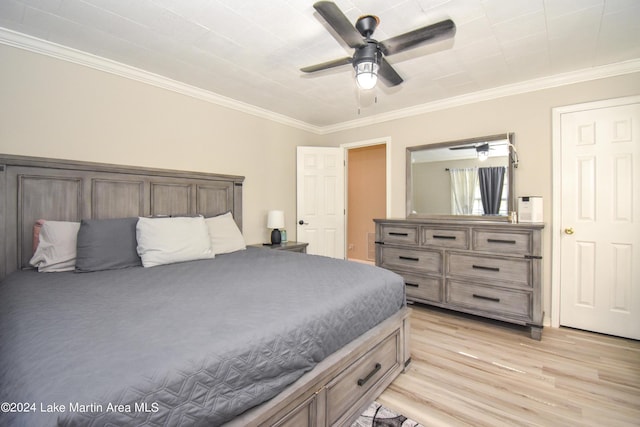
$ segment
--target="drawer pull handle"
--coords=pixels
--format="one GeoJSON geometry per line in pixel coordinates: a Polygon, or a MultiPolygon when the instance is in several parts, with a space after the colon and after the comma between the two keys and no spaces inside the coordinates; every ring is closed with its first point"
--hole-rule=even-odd
{"type": "Polygon", "coordinates": [[[418,288],[419,286],[419,284],[406,282],[405,283],[406,286],[418,288]]]}
{"type": "Polygon", "coordinates": [[[399,255],[399,259],[402,260],[411,261],[415,261],[415,262],[419,261],[419,258],[412,257],[400,256],[399,255]]]}
{"type": "Polygon", "coordinates": [[[357,384],[359,385],[357,386],[362,386],[374,376],[381,368],[382,367],[380,363],[376,363],[374,369],[364,378],[358,379],[357,384]]]}
{"type": "Polygon", "coordinates": [[[392,236],[406,236],[404,237],[408,236],[408,233],[394,232],[389,232],[388,234],[392,236]]]}
{"type": "Polygon", "coordinates": [[[452,240],[456,240],[456,236],[442,235],[433,235],[433,238],[436,239],[443,239],[452,240]]]}
{"type": "Polygon", "coordinates": [[[500,300],[499,298],[489,297],[481,295],[473,294],[473,298],[481,299],[483,300],[487,300],[495,302],[500,302],[500,300]]]}
{"type": "Polygon", "coordinates": [[[498,272],[501,270],[497,267],[492,267],[477,265],[472,265],[473,270],[474,269],[485,270],[491,271],[498,272]]]}
{"type": "Polygon", "coordinates": [[[490,238],[486,240],[490,243],[500,243],[511,244],[515,244],[517,243],[516,240],[512,240],[496,239],[492,239],[490,238]]]}

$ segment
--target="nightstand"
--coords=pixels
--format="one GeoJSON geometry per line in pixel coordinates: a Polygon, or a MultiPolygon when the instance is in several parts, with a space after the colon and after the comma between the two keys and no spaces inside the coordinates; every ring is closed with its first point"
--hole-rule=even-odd
{"type": "Polygon", "coordinates": [[[291,241],[287,241],[280,244],[276,245],[256,244],[248,245],[250,247],[263,248],[267,248],[277,250],[282,250],[289,251],[293,252],[306,253],[306,249],[309,243],[291,241]]]}

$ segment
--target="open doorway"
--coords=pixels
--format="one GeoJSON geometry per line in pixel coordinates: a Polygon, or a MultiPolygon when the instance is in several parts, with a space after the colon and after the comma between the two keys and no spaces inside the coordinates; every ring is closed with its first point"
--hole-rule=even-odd
{"type": "Polygon", "coordinates": [[[372,145],[358,146],[346,149],[347,177],[347,195],[346,258],[353,261],[369,263],[373,264],[375,260],[375,229],[374,218],[385,218],[387,214],[387,143],[378,143],[372,145]]]}

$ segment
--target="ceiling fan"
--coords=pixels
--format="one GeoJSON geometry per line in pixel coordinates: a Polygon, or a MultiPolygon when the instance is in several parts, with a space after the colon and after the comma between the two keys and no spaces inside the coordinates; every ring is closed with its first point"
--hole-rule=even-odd
{"type": "Polygon", "coordinates": [[[454,22],[449,19],[396,36],[380,42],[372,38],[373,33],[380,22],[379,17],[372,15],[366,15],[359,18],[354,27],[335,3],[328,1],[318,1],[313,6],[316,10],[346,43],[350,47],[355,49],[353,56],[338,59],[302,68],[302,72],[311,73],[339,66],[350,64],[355,68],[357,85],[363,89],[370,89],[375,87],[378,76],[388,86],[396,86],[403,82],[402,78],[387,61],[384,57],[391,55],[429,43],[449,38],[454,36],[456,29],[454,22]]]}

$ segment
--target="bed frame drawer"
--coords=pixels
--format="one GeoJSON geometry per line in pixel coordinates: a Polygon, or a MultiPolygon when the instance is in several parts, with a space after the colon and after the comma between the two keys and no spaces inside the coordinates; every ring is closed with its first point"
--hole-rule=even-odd
{"type": "Polygon", "coordinates": [[[402,363],[399,356],[399,333],[395,332],[388,337],[366,354],[352,364],[327,385],[327,425],[334,425],[347,410],[353,406],[372,388],[390,373],[399,367],[402,363]]]}
{"type": "Polygon", "coordinates": [[[273,427],[290,427],[313,426],[317,415],[316,411],[317,403],[317,396],[315,393],[313,396],[294,409],[273,425],[273,427]]]}

